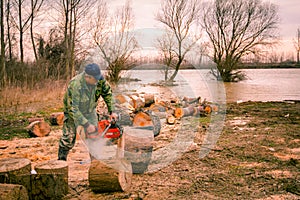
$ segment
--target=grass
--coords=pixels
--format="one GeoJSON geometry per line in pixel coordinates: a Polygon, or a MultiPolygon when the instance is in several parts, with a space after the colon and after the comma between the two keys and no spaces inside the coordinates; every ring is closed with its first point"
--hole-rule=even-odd
{"type": "Polygon", "coordinates": [[[56,81],[57,82],[49,82],[43,83],[43,85],[38,87],[38,86],[34,89],[15,87],[5,88],[0,91],[0,140],[10,140],[16,137],[19,138],[28,138],[29,136],[26,129],[26,126],[29,125],[28,118],[37,117],[42,117],[47,121],[51,113],[55,112],[62,111],[62,101],[64,90],[65,83],[56,81]]]}

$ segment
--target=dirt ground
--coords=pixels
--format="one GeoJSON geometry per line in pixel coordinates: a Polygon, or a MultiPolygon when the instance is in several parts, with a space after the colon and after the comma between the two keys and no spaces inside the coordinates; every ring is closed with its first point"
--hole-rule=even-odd
{"type": "MultiPolygon", "coordinates": [[[[199,153],[204,135],[210,124],[202,121],[195,133],[194,143],[189,147],[183,155],[167,166],[157,171],[143,174],[133,174],[132,179],[132,184],[129,191],[98,194],[93,193],[90,189],[88,181],[89,157],[88,151],[81,140],[77,140],[76,145],[68,156],[69,174],[69,194],[63,199],[130,199],[134,200],[175,199],[270,199],[284,199],[293,200],[300,199],[300,102],[293,101],[291,102],[257,102],[231,103],[227,105],[226,117],[223,129],[217,144],[205,158],[199,158],[199,153]]],[[[44,161],[57,158],[58,140],[61,134],[60,127],[55,127],[48,137],[38,138],[15,138],[11,140],[0,140],[0,158],[15,157],[22,157],[29,158],[32,162],[32,166],[44,161]]],[[[155,139],[157,147],[173,140],[172,127],[164,126],[162,132],[155,139]]]]}

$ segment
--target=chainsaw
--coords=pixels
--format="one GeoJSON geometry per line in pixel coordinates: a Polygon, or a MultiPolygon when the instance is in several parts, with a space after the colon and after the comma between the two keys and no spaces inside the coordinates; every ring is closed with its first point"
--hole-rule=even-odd
{"type": "Polygon", "coordinates": [[[95,132],[91,133],[86,133],[86,138],[94,139],[103,138],[111,139],[113,141],[118,139],[122,137],[123,132],[123,128],[119,125],[117,124],[116,120],[111,120],[103,119],[99,121],[98,122],[98,127],[97,127],[95,132]]]}

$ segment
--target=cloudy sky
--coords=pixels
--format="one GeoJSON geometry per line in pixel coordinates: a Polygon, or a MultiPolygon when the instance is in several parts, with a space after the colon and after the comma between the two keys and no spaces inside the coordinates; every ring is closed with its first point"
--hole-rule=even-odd
{"type": "MultiPolygon", "coordinates": [[[[279,26],[280,35],[283,41],[285,46],[289,48],[293,48],[292,40],[296,38],[297,28],[300,28],[300,0],[268,0],[277,5],[279,10],[279,16],[281,20],[279,26]]],[[[158,22],[154,18],[155,15],[160,7],[161,0],[131,0],[134,14],[136,21],[136,28],[153,28],[158,27],[158,22]]],[[[107,4],[115,6],[119,6],[124,4],[125,0],[112,0],[107,4]]]]}

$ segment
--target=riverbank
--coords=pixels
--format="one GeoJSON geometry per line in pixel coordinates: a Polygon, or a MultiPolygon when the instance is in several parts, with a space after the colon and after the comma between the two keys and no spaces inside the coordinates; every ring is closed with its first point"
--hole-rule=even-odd
{"type": "MultiPolygon", "coordinates": [[[[216,145],[205,158],[199,159],[199,152],[204,135],[209,125],[205,123],[200,123],[195,137],[193,146],[179,158],[168,166],[158,171],[145,174],[133,175],[131,189],[127,192],[122,192],[95,194],[88,187],[88,171],[89,163],[79,164],[88,159],[88,153],[83,144],[78,140],[68,159],[69,169],[69,193],[64,199],[185,199],[300,199],[300,178],[299,174],[300,166],[300,102],[289,102],[255,102],[233,103],[227,104],[226,118],[222,133],[216,145]]],[[[13,157],[28,157],[34,164],[51,159],[56,159],[58,139],[61,134],[60,127],[54,127],[49,136],[41,138],[28,138],[25,133],[20,135],[16,134],[13,138],[5,139],[4,135],[12,129],[26,125],[26,118],[30,115],[23,112],[23,120],[20,114],[14,119],[12,114],[9,118],[1,119],[0,158],[13,157]]],[[[154,140],[171,140],[167,135],[166,131],[154,140]]],[[[47,117],[47,113],[38,112],[38,117],[47,117]]]]}

